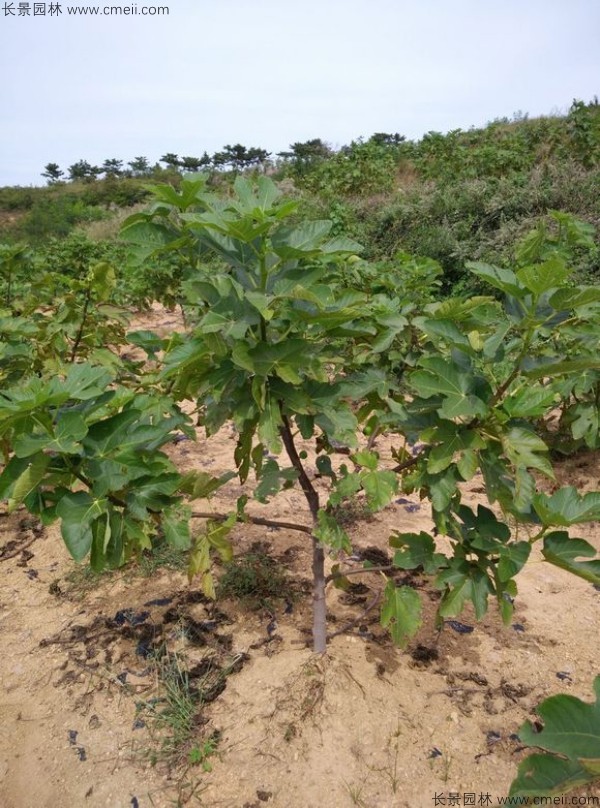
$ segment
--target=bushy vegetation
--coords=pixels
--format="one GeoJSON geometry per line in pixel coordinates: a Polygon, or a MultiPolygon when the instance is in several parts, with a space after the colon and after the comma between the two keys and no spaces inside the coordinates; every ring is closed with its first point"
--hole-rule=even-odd
{"type": "MultiPolygon", "coordinates": [[[[113,158],[96,167],[81,159],[64,171],[51,162],[43,173],[50,184],[45,188],[0,188],[0,239],[8,243],[23,241],[39,246],[52,237],[61,238],[93,222],[111,216],[116,208],[128,208],[148,199],[148,181],[168,182],[177,188],[185,171],[207,170],[211,187],[225,193],[239,172],[269,173],[284,183],[301,203],[299,210],[302,217],[330,219],[334,232],[351,236],[366,246],[364,257],[376,261],[394,260],[398,251],[437,259],[443,270],[442,290],[477,291],[477,283],[464,269],[465,259],[487,260],[508,267],[514,259],[514,244],[551,210],[565,211],[598,228],[600,221],[600,108],[596,99],[588,104],[575,100],[567,116],[559,117],[499,119],[480,129],[427,134],[419,141],[408,141],[400,134],[376,133],[369,138],[357,140],[335,152],[319,138],[295,143],[275,157],[261,148],[229,145],[212,155],[182,157],[169,152],[161,157],[162,166],[141,156],[127,162],[113,158]]],[[[574,256],[576,277],[593,282],[600,272],[598,250],[574,256]]],[[[175,291],[169,268],[157,267],[147,290],[137,277],[138,300],[147,299],[158,284],[175,291]]]]}

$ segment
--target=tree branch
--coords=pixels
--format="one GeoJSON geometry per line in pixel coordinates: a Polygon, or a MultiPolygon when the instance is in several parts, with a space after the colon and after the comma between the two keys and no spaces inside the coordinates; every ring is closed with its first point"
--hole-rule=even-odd
{"type": "Polygon", "coordinates": [[[329,574],[326,578],[326,583],[330,583],[330,582],[340,578],[344,578],[353,575],[371,572],[375,572],[388,571],[394,569],[399,570],[399,568],[395,567],[391,564],[385,565],[369,567],[365,567],[358,569],[349,570],[345,572],[339,571],[338,572],[329,574]]]}
{"type": "Polygon", "coordinates": [[[394,473],[399,473],[407,469],[412,467],[418,463],[424,453],[422,450],[420,453],[415,456],[397,465],[391,469],[394,473]]]}
{"type": "Polygon", "coordinates": [[[377,592],[373,600],[358,617],[346,624],[343,628],[339,629],[332,633],[327,635],[327,640],[340,635],[351,629],[363,620],[378,604],[381,598],[381,592],[377,592]]]}
{"type": "MultiPolygon", "coordinates": [[[[271,520],[260,517],[255,517],[245,514],[242,516],[238,516],[236,520],[240,523],[249,522],[256,525],[286,529],[294,530],[312,535],[312,528],[307,526],[301,525],[295,523],[271,520]]],[[[194,511],[191,515],[196,518],[212,519],[216,521],[224,521],[230,516],[226,514],[217,514],[209,512],[198,512],[194,511]]]]}
{"type": "Polygon", "coordinates": [[[319,496],[308,476],[296,449],[288,417],[282,411],[281,415],[283,424],[280,428],[280,433],[288,456],[293,466],[298,473],[299,482],[308,503],[313,521],[317,523],[317,514],[319,510],[319,496]]]}

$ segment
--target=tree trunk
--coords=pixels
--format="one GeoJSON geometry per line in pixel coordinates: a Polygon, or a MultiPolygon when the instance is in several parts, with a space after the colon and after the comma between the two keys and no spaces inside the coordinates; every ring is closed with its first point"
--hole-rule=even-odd
{"type": "Polygon", "coordinates": [[[312,540],[313,544],[313,560],[312,564],[313,578],[313,651],[316,653],[324,653],[326,650],[326,602],[325,587],[326,583],[324,562],[325,558],[324,549],[318,540],[313,536],[312,540]]]}
{"type": "MultiPolygon", "coordinates": [[[[324,560],[325,556],[323,546],[313,534],[312,538],[313,550],[312,570],[313,574],[313,649],[315,653],[324,653],[326,649],[326,600],[325,593],[326,581],[324,560]]],[[[292,464],[298,473],[300,485],[306,498],[312,516],[313,528],[316,527],[319,508],[319,497],[306,472],[296,449],[293,436],[288,417],[282,413],[283,424],[280,431],[283,442],[292,464]]]]}

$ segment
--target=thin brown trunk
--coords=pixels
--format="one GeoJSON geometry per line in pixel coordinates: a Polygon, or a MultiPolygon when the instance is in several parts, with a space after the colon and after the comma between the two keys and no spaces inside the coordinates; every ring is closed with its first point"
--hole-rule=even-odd
{"type": "Polygon", "coordinates": [[[326,615],[327,615],[325,590],[326,585],[325,568],[324,564],[325,556],[324,550],[322,545],[314,535],[312,539],[313,545],[313,560],[312,564],[313,578],[313,651],[316,653],[324,653],[326,650],[327,639],[326,624],[326,615]]]}
{"type": "MultiPolygon", "coordinates": [[[[313,649],[315,653],[324,653],[326,649],[327,636],[326,627],[326,601],[325,590],[326,586],[325,565],[325,555],[323,546],[313,534],[312,538],[313,550],[312,566],[313,578],[313,649]]],[[[319,496],[308,476],[296,449],[293,435],[288,417],[282,413],[283,424],[280,431],[285,448],[289,458],[298,475],[299,482],[308,503],[314,527],[318,524],[319,496]]]]}

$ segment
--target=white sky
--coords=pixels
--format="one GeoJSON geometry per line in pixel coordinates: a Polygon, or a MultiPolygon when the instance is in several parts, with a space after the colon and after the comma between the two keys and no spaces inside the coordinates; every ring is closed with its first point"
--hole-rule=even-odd
{"type": "Polygon", "coordinates": [[[71,2],[59,1],[62,14],[50,16],[30,16],[6,16],[4,0],[0,0],[0,185],[45,183],[40,174],[47,162],[57,162],[64,169],[81,158],[100,165],[107,157],[128,160],[141,154],[154,162],[165,152],[197,156],[237,142],[278,152],[291,143],[319,137],[336,147],[377,131],[398,132],[415,139],[432,130],[465,129],[522,110],[532,116],[567,110],[574,97],[587,101],[600,92],[600,2],[596,0],[302,0],[136,0],[138,9],[149,3],[168,5],[170,16],[71,16],[66,12],[71,2]]]}

